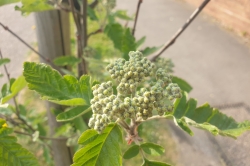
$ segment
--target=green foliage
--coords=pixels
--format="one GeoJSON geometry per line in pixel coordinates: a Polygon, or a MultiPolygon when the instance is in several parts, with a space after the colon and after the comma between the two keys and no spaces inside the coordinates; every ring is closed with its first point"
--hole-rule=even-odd
{"type": "Polygon", "coordinates": [[[138,155],[140,148],[140,146],[138,145],[133,145],[128,149],[126,150],[123,156],[124,159],[130,159],[136,156],[137,155],[138,155]]]}
{"type": "Polygon", "coordinates": [[[53,6],[49,5],[47,0],[22,0],[21,3],[22,1],[22,5],[20,8],[19,6],[15,6],[15,9],[22,12],[23,13],[28,14],[32,12],[38,12],[48,10],[53,10],[54,8],[53,6]]]}
{"type": "Polygon", "coordinates": [[[1,119],[0,120],[0,159],[1,165],[5,165],[12,166],[16,165],[21,166],[37,166],[38,164],[38,162],[34,155],[27,150],[22,147],[21,145],[16,142],[17,141],[16,137],[12,136],[7,136],[12,133],[12,129],[8,128],[6,123],[5,120],[1,119]]]}
{"type": "Polygon", "coordinates": [[[8,4],[20,2],[22,0],[0,0],[0,6],[7,5],[8,4]]]}
{"type": "Polygon", "coordinates": [[[130,21],[134,19],[132,18],[131,17],[127,15],[127,11],[125,10],[117,10],[114,14],[115,16],[123,20],[125,20],[130,21]]]}
{"type": "Polygon", "coordinates": [[[146,143],[142,143],[140,146],[145,153],[152,155],[158,156],[164,154],[165,150],[162,146],[152,143],[148,142],[146,143]]]}
{"type": "Polygon", "coordinates": [[[61,56],[59,57],[54,59],[53,62],[55,65],[60,66],[68,66],[66,65],[72,66],[77,64],[81,62],[81,61],[80,59],[73,56],[61,56]]]}
{"type": "Polygon", "coordinates": [[[86,131],[89,135],[84,134],[79,138],[79,143],[86,143],[87,139],[89,144],[87,144],[76,152],[73,158],[73,162],[72,166],[107,166],[105,165],[114,166],[120,166],[122,163],[122,158],[119,143],[122,142],[122,134],[120,128],[115,124],[110,124],[110,125],[106,127],[106,128],[102,134],[98,135],[97,132],[88,130],[86,131]],[[89,141],[91,138],[93,140],[89,141]],[[92,138],[95,137],[94,139],[92,138]]]}
{"type": "Polygon", "coordinates": [[[65,112],[58,114],[56,118],[57,120],[57,121],[61,122],[64,121],[69,121],[74,119],[85,114],[86,113],[90,110],[91,110],[90,107],[90,105],[86,105],[82,106],[79,106],[72,108],[65,112]]]}
{"type": "Polygon", "coordinates": [[[0,104],[0,113],[4,115],[10,115],[12,112],[10,108],[9,109],[9,104],[5,103],[7,104],[0,104]]]}
{"type": "Polygon", "coordinates": [[[99,20],[95,12],[92,8],[88,7],[87,10],[87,14],[91,20],[96,21],[98,21],[99,20]]]}
{"type": "Polygon", "coordinates": [[[50,66],[43,64],[39,64],[31,62],[24,62],[24,70],[23,74],[25,78],[28,83],[28,87],[32,90],[34,90],[40,94],[42,98],[58,104],[65,105],[73,106],[80,105],[89,105],[90,99],[92,94],[90,86],[90,77],[85,75],[81,77],[79,81],[74,77],[70,75],[61,76],[58,71],[54,70],[50,66]]]}
{"type": "Polygon", "coordinates": [[[191,98],[192,99],[187,100],[188,96],[185,92],[183,96],[181,99],[177,99],[175,102],[175,108],[173,113],[172,114],[180,127],[189,134],[193,135],[192,131],[189,129],[188,125],[208,131],[214,135],[218,135],[227,136],[234,138],[236,138],[241,135],[244,131],[250,130],[250,121],[246,121],[239,123],[235,121],[232,117],[229,117],[219,111],[218,109],[212,108],[207,103],[199,107],[196,107],[197,103],[197,101],[191,98]],[[183,125],[181,127],[179,124],[183,125]]]}
{"type": "Polygon", "coordinates": [[[148,159],[144,158],[144,164],[143,162],[142,166],[172,166],[170,165],[165,163],[154,161],[146,160],[148,159]]]}
{"type": "Polygon", "coordinates": [[[4,59],[0,59],[0,66],[4,65],[10,62],[10,59],[8,58],[2,58],[4,59]]]}
{"type": "Polygon", "coordinates": [[[191,85],[189,84],[184,80],[178,77],[174,76],[173,75],[172,81],[173,83],[177,83],[181,89],[181,90],[185,91],[189,93],[192,89],[191,85]]]}
{"type": "Polygon", "coordinates": [[[136,43],[136,47],[137,49],[145,42],[146,38],[146,36],[143,36],[143,37],[139,39],[136,43]]]}
{"type": "Polygon", "coordinates": [[[11,79],[10,84],[5,84],[2,88],[0,97],[1,101],[1,104],[4,104],[5,103],[16,95],[20,91],[26,86],[26,82],[23,76],[18,77],[15,81],[15,79],[11,79]]]}
{"type": "Polygon", "coordinates": [[[123,53],[123,58],[127,60],[129,59],[128,54],[131,50],[136,50],[136,44],[135,39],[131,33],[130,29],[128,28],[123,28],[120,24],[116,23],[109,23],[105,28],[104,32],[106,33],[108,37],[112,40],[115,48],[119,50],[123,53]]]}
{"type": "Polygon", "coordinates": [[[161,48],[161,46],[159,47],[147,47],[144,49],[140,51],[142,52],[144,56],[147,56],[155,52],[161,48]]]}

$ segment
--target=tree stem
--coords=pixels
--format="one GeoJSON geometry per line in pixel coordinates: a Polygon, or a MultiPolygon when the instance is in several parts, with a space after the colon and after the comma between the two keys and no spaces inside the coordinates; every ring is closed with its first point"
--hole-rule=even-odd
{"type": "Polygon", "coordinates": [[[149,60],[154,61],[155,61],[157,57],[158,57],[169,47],[173,44],[174,44],[176,40],[182,33],[190,24],[202,10],[210,1],[211,0],[204,0],[202,4],[195,10],[187,20],[185,24],[179,29],[178,30],[170,40],[164,44],[163,48],[158,51],[153,55],[149,58],[149,60]]]}
{"type": "Polygon", "coordinates": [[[138,18],[140,6],[143,1],[144,0],[138,0],[137,8],[135,18],[134,24],[132,32],[133,37],[134,36],[136,28],[136,26],[138,18]]]}

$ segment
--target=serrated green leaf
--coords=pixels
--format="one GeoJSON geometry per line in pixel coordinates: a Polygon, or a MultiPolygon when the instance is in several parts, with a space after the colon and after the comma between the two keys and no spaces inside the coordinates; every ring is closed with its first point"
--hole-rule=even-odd
{"type": "Polygon", "coordinates": [[[34,90],[40,94],[42,98],[58,104],[73,106],[80,105],[90,105],[90,98],[92,94],[90,84],[90,77],[86,75],[82,76],[79,81],[75,77],[70,75],[66,75],[62,77],[59,72],[53,69],[49,66],[44,64],[39,64],[32,62],[24,62],[24,70],[23,74],[28,84],[29,89],[34,90]]]}
{"type": "Polygon", "coordinates": [[[134,19],[132,18],[131,17],[127,15],[127,11],[125,10],[117,10],[114,14],[115,16],[121,19],[129,21],[134,19]]]}
{"type": "Polygon", "coordinates": [[[122,41],[122,47],[121,51],[125,54],[123,54],[123,58],[127,60],[129,59],[128,53],[131,51],[135,51],[136,50],[136,46],[135,39],[131,32],[129,28],[126,28],[124,34],[122,41]]]}
{"type": "Polygon", "coordinates": [[[65,66],[69,65],[72,66],[77,64],[81,62],[81,61],[80,59],[73,56],[61,56],[59,57],[54,59],[53,62],[55,65],[60,66],[65,66]]]}
{"type": "Polygon", "coordinates": [[[4,95],[1,99],[1,104],[4,104],[5,103],[16,95],[17,95],[17,93],[23,89],[26,85],[26,82],[23,76],[19,76],[21,77],[18,77],[15,81],[11,83],[10,90],[10,92],[9,93],[4,95]]]}
{"type": "Polygon", "coordinates": [[[158,47],[146,47],[145,49],[141,50],[141,51],[144,56],[147,56],[155,52],[161,48],[162,46],[158,47]]]}
{"type": "Polygon", "coordinates": [[[22,0],[0,0],[0,6],[7,5],[8,4],[20,2],[22,0]]]}
{"type": "Polygon", "coordinates": [[[131,51],[136,50],[136,46],[135,39],[131,33],[130,29],[128,28],[123,28],[120,24],[116,23],[109,23],[111,24],[107,24],[104,31],[107,35],[113,42],[115,48],[119,50],[123,53],[124,53],[123,58],[127,60],[129,59],[128,53],[131,51]]]}
{"type": "Polygon", "coordinates": [[[123,156],[124,159],[129,159],[135,157],[139,152],[139,147],[140,149],[139,145],[132,145],[132,146],[128,148],[125,152],[123,156]]]}
{"type": "Polygon", "coordinates": [[[92,129],[89,129],[84,132],[82,134],[79,138],[78,140],[78,144],[85,145],[91,142],[99,136],[96,130],[92,129]]]}
{"type": "MultiPolygon", "coordinates": [[[[23,148],[20,144],[16,143],[17,140],[16,137],[10,136],[7,135],[11,133],[12,133],[12,129],[9,128],[4,126],[5,125],[0,125],[0,160],[1,164],[6,165],[10,165],[10,166],[14,165],[27,166],[25,165],[33,166],[37,166],[39,165],[37,160],[34,155],[27,150],[23,148]]],[[[0,124],[4,123],[6,121],[1,119],[0,120],[0,124]]]]}
{"type": "Polygon", "coordinates": [[[4,76],[1,72],[0,74],[0,78],[2,78],[4,76]]]}
{"type": "Polygon", "coordinates": [[[144,158],[144,164],[143,162],[142,166],[171,166],[171,165],[166,163],[155,161],[151,161],[144,158]]]}
{"type": "Polygon", "coordinates": [[[87,10],[87,14],[91,20],[96,21],[98,21],[99,20],[97,16],[96,15],[95,11],[91,8],[88,6],[87,10]]]}
{"type": "Polygon", "coordinates": [[[157,144],[146,142],[148,143],[144,143],[140,145],[140,146],[145,153],[156,156],[159,156],[165,153],[165,149],[161,146],[157,144]]]}
{"type": "MultiPolygon", "coordinates": [[[[4,65],[10,62],[10,59],[8,58],[4,58],[0,59],[0,66],[3,65],[4,65]]],[[[0,7],[1,5],[1,0],[0,2],[0,7]]]]}
{"type": "Polygon", "coordinates": [[[57,114],[56,120],[60,122],[73,120],[74,119],[86,113],[90,110],[91,110],[90,106],[89,105],[86,105],[82,106],[78,106],[71,109],[65,112],[61,113],[58,116],[57,114]]]}
{"type": "Polygon", "coordinates": [[[173,83],[177,83],[181,89],[181,90],[185,91],[189,93],[192,89],[193,88],[189,85],[191,84],[189,84],[184,80],[178,77],[174,76],[173,75],[172,81],[173,83]]]}
{"type": "Polygon", "coordinates": [[[182,99],[177,99],[174,104],[175,106],[174,110],[173,115],[176,119],[178,121],[185,125],[187,124],[195,127],[201,129],[208,131],[214,135],[218,135],[227,136],[234,138],[236,138],[241,135],[244,131],[250,130],[250,121],[246,121],[239,123],[235,121],[232,117],[228,117],[228,116],[222,113],[217,109],[213,108],[208,104],[207,103],[197,108],[196,109],[197,101],[193,99],[186,100],[188,96],[186,92],[185,93],[184,91],[182,99]]]}
{"type": "Polygon", "coordinates": [[[88,127],[86,123],[83,119],[83,116],[82,118],[81,116],[76,118],[72,121],[76,129],[80,131],[81,132],[83,132],[87,130],[88,128],[88,127]]]}
{"type": "Polygon", "coordinates": [[[103,132],[103,133],[99,134],[95,139],[82,148],[76,152],[73,158],[74,164],[71,165],[74,166],[83,166],[81,165],[88,166],[107,166],[105,165],[112,166],[121,166],[122,164],[122,158],[119,143],[122,142],[122,134],[120,129],[117,124],[111,124],[107,126],[103,132]]]}
{"type": "Polygon", "coordinates": [[[146,38],[146,36],[143,36],[143,37],[139,39],[136,43],[136,49],[137,49],[145,42],[146,38]]]}
{"type": "Polygon", "coordinates": [[[32,12],[37,12],[49,10],[53,10],[54,8],[53,6],[49,5],[47,0],[22,0],[21,3],[22,1],[22,5],[21,7],[17,6],[15,6],[15,10],[21,11],[23,13],[28,14],[32,12]]]}

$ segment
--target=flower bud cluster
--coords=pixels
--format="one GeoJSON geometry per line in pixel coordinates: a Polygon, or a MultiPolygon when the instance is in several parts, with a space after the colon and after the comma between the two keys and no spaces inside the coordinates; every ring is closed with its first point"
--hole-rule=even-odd
{"type": "Polygon", "coordinates": [[[179,86],[177,85],[179,84],[174,83],[170,83],[166,88],[166,92],[164,94],[165,98],[166,97],[171,101],[174,99],[179,98],[183,97],[182,96],[181,90],[179,86]]]}
{"type": "Polygon", "coordinates": [[[173,72],[173,69],[174,65],[172,61],[171,60],[171,59],[164,58],[158,57],[155,62],[156,68],[160,68],[164,69],[167,73],[169,73],[173,72]]]}
{"type": "Polygon", "coordinates": [[[172,101],[177,98],[181,98],[181,91],[178,85],[171,82],[172,77],[164,70],[160,68],[155,72],[156,81],[152,83],[149,88],[142,88],[136,92],[136,88],[140,82],[145,81],[145,77],[153,75],[153,71],[154,65],[148,60],[138,51],[135,52],[130,52],[129,54],[130,58],[128,62],[123,59],[118,59],[113,63],[107,66],[107,69],[111,75],[112,78],[117,80],[120,83],[117,87],[117,95],[113,94],[112,82],[111,81],[93,86],[92,88],[94,97],[91,101],[91,106],[93,113],[93,115],[89,121],[89,127],[93,128],[101,133],[106,126],[112,121],[119,119],[123,120],[129,118],[135,120],[145,120],[153,116],[153,111],[156,111],[161,117],[165,112],[173,110],[173,105],[172,101]]]}
{"type": "Polygon", "coordinates": [[[116,60],[113,64],[108,65],[107,68],[106,68],[111,75],[111,78],[116,79],[120,83],[117,88],[117,91],[121,94],[126,94],[134,92],[140,82],[144,81],[144,78],[154,74],[153,73],[154,64],[150,62],[147,58],[143,57],[142,53],[138,51],[134,52],[135,51],[131,51],[129,54],[130,59],[128,60],[130,61],[125,61],[124,59],[120,59],[116,60]]]}

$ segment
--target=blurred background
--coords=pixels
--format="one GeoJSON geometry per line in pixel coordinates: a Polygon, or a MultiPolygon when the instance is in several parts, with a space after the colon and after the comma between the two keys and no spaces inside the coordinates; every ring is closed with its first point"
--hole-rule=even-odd
{"type": "MultiPolygon", "coordinates": [[[[193,88],[188,97],[197,98],[199,106],[207,101],[214,107],[218,108],[223,112],[233,117],[238,121],[250,120],[250,44],[250,1],[246,0],[232,0],[228,1],[218,0],[212,0],[177,40],[174,45],[167,49],[161,56],[172,59],[174,66],[174,74],[186,80],[193,88]]],[[[157,136],[159,144],[163,143],[170,148],[165,157],[172,163],[179,166],[189,165],[190,166],[222,166],[226,165],[231,166],[245,166],[249,165],[250,161],[248,154],[250,150],[250,133],[245,133],[236,140],[220,136],[214,137],[207,133],[193,128],[195,135],[192,137],[181,131],[172,123],[163,124],[167,125],[166,133],[162,135],[156,132],[151,133],[157,136]]],[[[147,37],[144,46],[161,46],[171,38],[180,27],[184,24],[191,14],[202,2],[201,0],[143,0],[141,6],[135,33],[135,38],[147,37]]],[[[14,5],[7,5],[0,8],[0,21],[9,27],[27,42],[35,46],[37,42],[35,19],[33,14],[26,16],[22,16],[20,12],[15,11],[14,5]]],[[[7,64],[11,77],[16,77],[22,74],[22,62],[26,61],[30,54],[30,50],[8,33],[4,29],[0,28],[0,47],[3,55],[11,59],[11,63],[7,64]]],[[[133,0],[117,0],[117,4],[116,8],[127,10],[130,15],[134,15],[136,10],[137,1],[133,0]]],[[[7,81],[6,77],[1,78],[1,85],[7,81]]],[[[155,126],[162,125],[163,122],[156,122],[155,126]]],[[[128,26],[132,27],[133,22],[129,22],[128,26]]],[[[0,71],[4,72],[1,67],[0,71]]]]}

